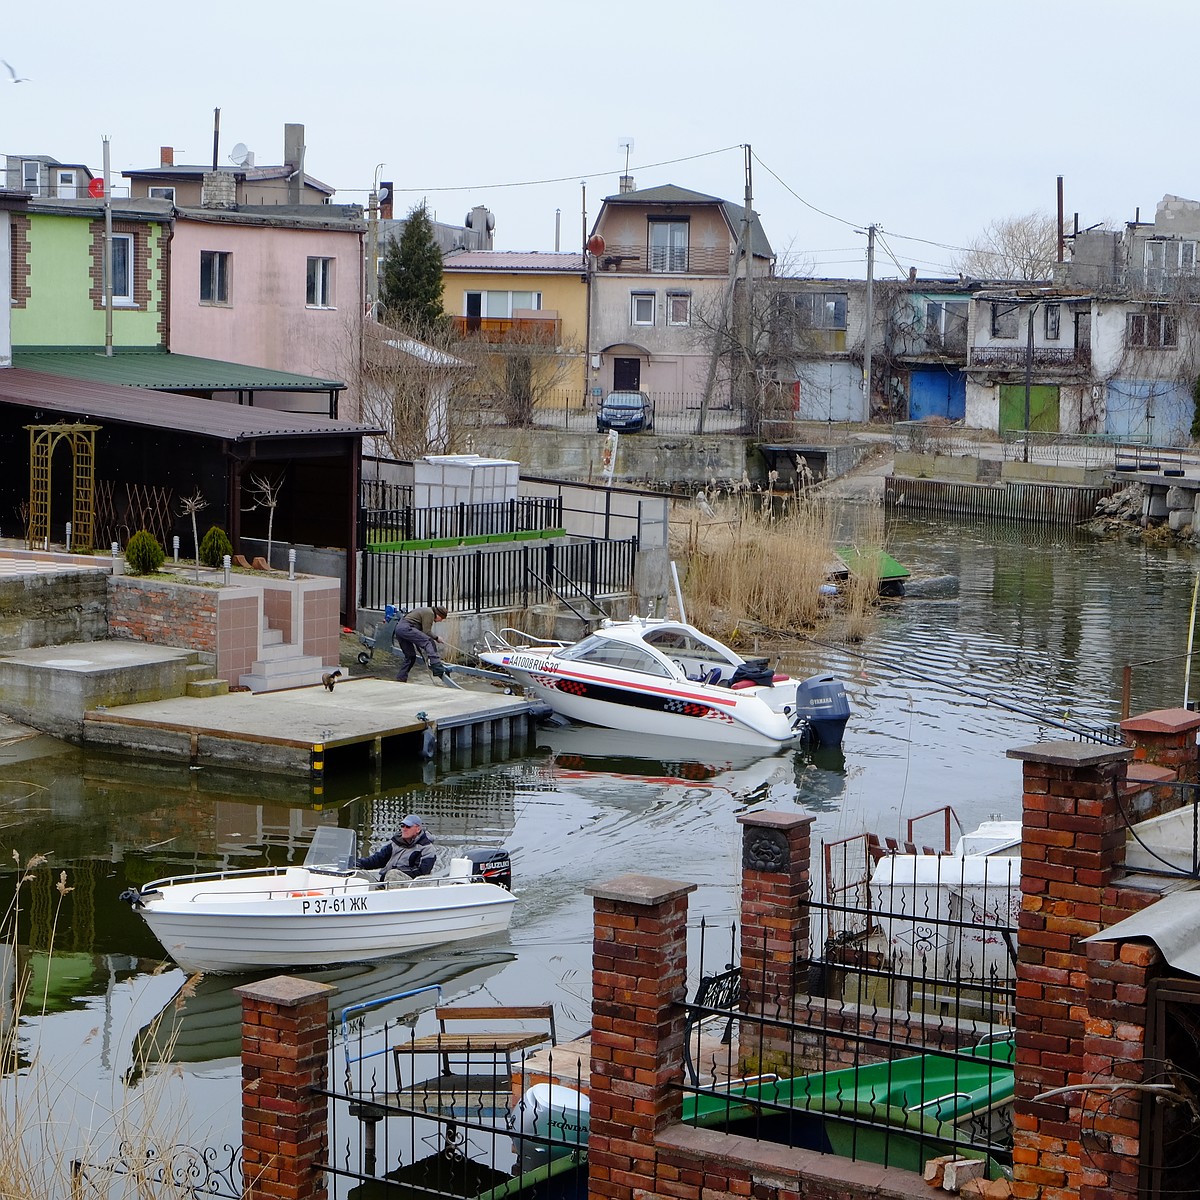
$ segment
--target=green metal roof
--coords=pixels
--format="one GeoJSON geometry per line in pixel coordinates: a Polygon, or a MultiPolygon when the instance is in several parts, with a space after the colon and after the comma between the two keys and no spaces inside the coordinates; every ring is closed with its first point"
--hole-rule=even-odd
{"type": "Polygon", "coordinates": [[[37,352],[14,349],[13,366],[44,373],[90,381],[165,391],[236,391],[326,392],[346,388],[343,382],[205,358],[170,353],[116,351],[111,357],[97,351],[37,352]]]}

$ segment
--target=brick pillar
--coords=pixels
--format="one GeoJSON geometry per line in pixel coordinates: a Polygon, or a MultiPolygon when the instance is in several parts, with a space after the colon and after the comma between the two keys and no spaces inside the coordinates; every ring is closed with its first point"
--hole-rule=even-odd
{"type": "Polygon", "coordinates": [[[316,1091],[326,1087],[328,1054],[328,995],[337,989],[324,984],[280,976],[234,989],[242,998],[242,1067],[243,1089],[242,1122],[244,1200],[324,1200],[328,1193],[327,1179],[314,1165],[327,1156],[327,1098],[316,1091]]]}
{"type": "MultiPolygon", "coordinates": [[[[743,828],[742,850],[740,962],[742,974],[742,1010],[753,1015],[794,1017],[796,994],[808,992],[810,867],[812,816],[792,812],[758,811],[737,817],[743,828]]],[[[743,1073],[782,1069],[790,1075],[794,1047],[788,1029],[745,1023],[739,1041],[739,1059],[743,1073]]]]}
{"type": "Polygon", "coordinates": [[[632,874],[586,888],[594,900],[589,1160],[589,1196],[631,1200],[637,1191],[657,1192],[655,1137],[660,1130],[679,1121],[682,1113],[683,1036],[687,975],[687,897],[696,885],[632,874]]]}
{"type": "Polygon", "coordinates": [[[1132,748],[1135,761],[1148,763],[1175,771],[1179,779],[1186,782],[1196,782],[1198,777],[1197,763],[1200,752],[1197,742],[1197,731],[1200,727],[1200,714],[1186,709],[1174,708],[1153,711],[1131,717],[1121,722],[1121,731],[1126,744],[1132,748]]]}
{"type": "Polygon", "coordinates": [[[1131,750],[1069,742],[1050,742],[1009,750],[1008,757],[1023,760],[1022,905],[1018,940],[1014,1130],[1014,1195],[1026,1200],[1079,1194],[1079,1125],[1070,1112],[1079,1095],[1065,1094],[1038,1101],[1034,1096],[1086,1078],[1084,1038],[1087,998],[1087,959],[1078,939],[1099,931],[1104,893],[1124,864],[1125,830],[1118,803],[1131,750]]]}

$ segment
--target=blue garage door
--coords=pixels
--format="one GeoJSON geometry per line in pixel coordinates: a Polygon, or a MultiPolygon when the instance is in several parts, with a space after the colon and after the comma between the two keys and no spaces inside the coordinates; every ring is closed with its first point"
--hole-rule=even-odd
{"type": "Polygon", "coordinates": [[[965,418],[965,376],[961,371],[937,368],[929,370],[912,370],[910,379],[909,420],[920,420],[930,417],[941,417],[952,421],[965,418]]]}
{"type": "Polygon", "coordinates": [[[1109,381],[1106,394],[1105,432],[1113,436],[1160,446],[1187,446],[1191,440],[1190,430],[1195,409],[1195,403],[1187,387],[1170,381],[1120,379],[1109,381]]]}

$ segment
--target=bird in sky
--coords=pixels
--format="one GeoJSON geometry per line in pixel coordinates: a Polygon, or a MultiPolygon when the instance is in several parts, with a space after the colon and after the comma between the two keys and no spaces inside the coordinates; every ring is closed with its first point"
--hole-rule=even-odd
{"type": "Polygon", "coordinates": [[[32,81],[27,77],[18,77],[15,70],[6,60],[0,59],[0,62],[9,73],[11,83],[17,84],[32,81]]]}

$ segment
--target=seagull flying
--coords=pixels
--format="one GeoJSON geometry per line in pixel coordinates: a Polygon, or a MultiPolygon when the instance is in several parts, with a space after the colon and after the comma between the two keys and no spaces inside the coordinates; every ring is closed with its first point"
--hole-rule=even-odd
{"type": "Polygon", "coordinates": [[[31,81],[28,77],[18,77],[14,69],[6,60],[0,59],[0,62],[8,72],[10,77],[10,82],[16,84],[31,81]]]}

